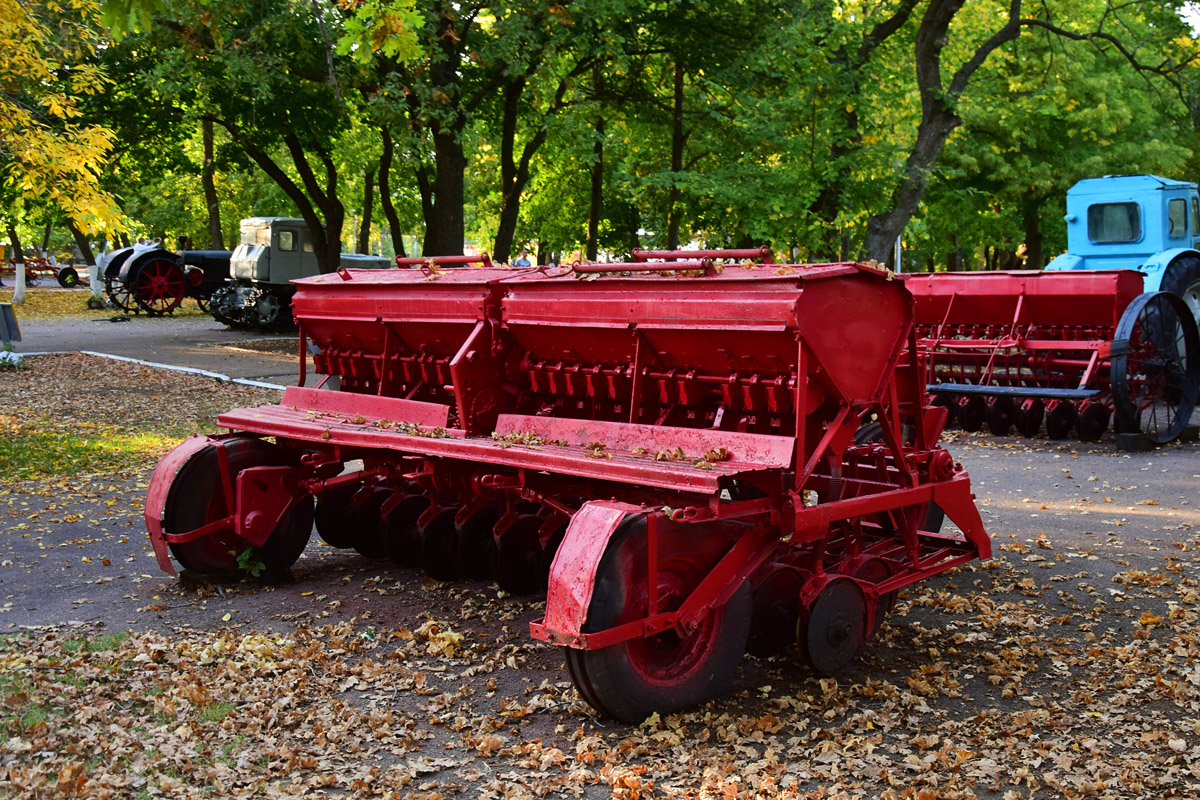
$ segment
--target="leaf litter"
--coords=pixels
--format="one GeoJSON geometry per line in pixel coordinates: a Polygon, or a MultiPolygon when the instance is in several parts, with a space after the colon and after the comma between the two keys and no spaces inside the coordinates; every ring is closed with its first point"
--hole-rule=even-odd
{"type": "MultiPolygon", "coordinates": [[[[486,584],[440,584],[416,573],[311,544],[290,587],[194,584],[148,576],[119,600],[120,612],[86,622],[9,626],[0,641],[0,777],[12,797],[193,797],[200,787],[215,797],[525,797],[864,798],[1191,797],[1200,783],[1200,646],[1196,635],[1200,579],[1186,553],[1196,549],[1195,517],[1174,517],[1174,547],[1130,561],[1133,540],[1099,525],[1095,547],[1031,532],[1024,539],[995,529],[997,558],[907,590],[858,664],[838,680],[813,676],[792,652],[770,660],[745,659],[729,692],[708,706],[627,726],[600,720],[570,686],[558,651],[528,639],[528,622],[542,613],[544,603],[513,600],[486,584]]],[[[84,421],[162,435],[163,442],[231,407],[278,399],[207,381],[71,356],[35,360],[36,385],[29,371],[0,376],[0,402],[18,433],[49,425],[77,435],[84,421]],[[78,410],[74,415],[38,416],[47,396],[78,410]]],[[[10,542],[103,569],[95,548],[122,536],[146,569],[139,496],[161,449],[146,446],[113,473],[64,473],[73,460],[0,490],[0,527],[10,542]],[[68,548],[54,538],[84,530],[68,548]]],[[[2,571],[7,608],[21,598],[11,572],[2,571]]],[[[983,495],[984,514],[998,497],[983,495]]]]}

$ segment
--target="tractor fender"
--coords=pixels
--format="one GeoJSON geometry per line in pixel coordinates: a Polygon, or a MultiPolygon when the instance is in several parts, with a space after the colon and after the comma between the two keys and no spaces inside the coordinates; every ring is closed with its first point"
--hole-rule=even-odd
{"type": "Polygon", "coordinates": [[[578,640],[586,621],[600,564],[610,541],[630,516],[648,513],[642,506],[614,501],[591,501],[584,504],[573,516],[551,566],[545,616],[540,624],[542,637],[556,644],[569,646],[578,640]]]}
{"type": "Polygon", "coordinates": [[[1191,248],[1177,248],[1157,253],[1146,260],[1141,269],[1145,274],[1144,292],[1157,292],[1161,290],[1161,285],[1171,263],[1180,255],[1188,254],[1200,257],[1200,252],[1191,248]]]}
{"type": "Polygon", "coordinates": [[[190,459],[202,450],[216,443],[217,439],[195,433],[167,454],[158,464],[151,477],[144,508],[144,516],[150,539],[158,564],[163,571],[173,576],[177,574],[170,558],[163,528],[166,506],[170,491],[179,472],[190,459]]]}
{"type": "Polygon", "coordinates": [[[1083,257],[1069,253],[1062,253],[1054,258],[1045,266],[1044,270],[1069,270],[1086,269],[1085,259],[1083,257]]]}

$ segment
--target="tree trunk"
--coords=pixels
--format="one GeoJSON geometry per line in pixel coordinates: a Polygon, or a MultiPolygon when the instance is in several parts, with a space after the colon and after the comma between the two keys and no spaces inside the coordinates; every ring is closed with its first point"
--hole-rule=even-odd
{"type": "Polygon", "coordinates": [[[672,137],[671,170],[673,178],[668,198],[668,218],[667,249],[674,250],[679,248],[679,221],[680,212],[679,205],[681,193],[676,182],[682,172],[684,140],[684,69],[682,61],[677,59],[675,66],[673,94],[672,119],[672,137]]]}
{"type": "Polygon", "coordinates": [[[432,244],[423,255],[429,256],[462,255],[465,238],[464,205],[466,160],[461,142],[455,130],[435,125],[433,133],[435,149],[436,169],[433,184],[433,210],[435,218],[432,244]]]}
{"type": "Polygon", "coordinates": [[[203,157],[202,184],[207,208],[209,243],[210,248],[217,250],[225,250],[221,223],[219,202],[216,190],[214,177],[215,173],[214,150],[214,131],[212,119],[202,119],[203,157]]]}
{"type": "Polygon", "coordinates": [[[404,245],[402,229],[391,197],[390,186],[390,172],[394,154],[394,146],[390,131],[386,128],[382,128],[381,133],[383,149],[380,159],[379,170],[379,179],[380,201],[384,215],[387,220],[395,254],[400,257],[407,257],[404,245]]]}
{"type": "Polygon", "coordinates": [[[1043,237],[1040,231],[1040,217],[1039,212],[1041,203],[1039,199],[1028,198],[1023,205],[1023,210],[1026,254],[1025,269],[1040,269],[1045,266],[1043,251],[1043,237]]]}
{"type": "Polygon", "coordinates": [[[370,250],[370,230],[372,222],[373,214],[375,179],[375,169],[368,169],[365,176],[365,181],[363,203],[362,220],[357,240],[357,252],[361,254],[368,254],[370,250]]]}
{"type": "Polygon", "coordinates": [[[96,262],[90,241],[87,237],[78,227],[72,219],[67,218],[66,224],[81,255],[87,266],[94,266],[96,262]]]}
{"type": "Polygon", "coordinates": [[[49,249],[50,237],[53,222],[52,219],[47,219],[44,227],[42,241],[39,250],[40,254],[44,257],[47,253],[49,249]]]}
{"type": "Polygon", "coordinates": [[[22,245],[14,223],[8,221],[7,228],[10,242],[14,252],[13,257],[15,261],[14,269],[15,273],[14,280],[14,290],[11,300],[12,304],[22,304],[25,300],[25,265],[22,245]]]}
{"type": "Polygon", "coordinates": [[[587,242],[587,260],[595,262],[598,257],[598,237],[600,220],[602,215],[604,167],[603,163],[604,149],[605,121],[602,117],[595,122],[595,139],[593,151],[594,159],[591,172],[591,188],[589,208],[587,242]]]}

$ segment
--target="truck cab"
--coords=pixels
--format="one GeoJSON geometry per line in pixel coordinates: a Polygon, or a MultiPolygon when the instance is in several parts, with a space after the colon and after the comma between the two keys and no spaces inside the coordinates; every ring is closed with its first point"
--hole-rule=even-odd
{"type": "Polygon", "coordinates": [[[1144,273],[1144,292],[1171,291],[1183,297],[1196,317],[1200,317],[1200,198],[1196,183],[1169,179],[1153,175],[1128,175],[1086,179],[1075,184],[1067,193],[1067,212],[1068,252],[1058,256],[1047,265],[1048,270],[1109,269],[1133,269],[1144,273]]]}

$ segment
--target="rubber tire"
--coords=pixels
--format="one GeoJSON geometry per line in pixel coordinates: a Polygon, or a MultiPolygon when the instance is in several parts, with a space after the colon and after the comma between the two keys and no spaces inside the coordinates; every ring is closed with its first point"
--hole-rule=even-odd
{"type": "MultiPolygon", "coordinates": [[[[171,531],[191,530],[228,514],[221,484],[218,456],[214,445],[194,454],[179,471],[168,494],[164,518],[164,529],[171,531]]],[[[257,554],[266,569],[259,577],[266,582],[286,579],[288,571],[307,546],[313,526],[313,507],[311,495],[304,495],[291,505],[257,554]]],[[[219,539],[211,535],[194,541],[168,545],[177,561],[186,569],[209,575],[227,575],[238,573],[237,549],[251,546],[230,530],[219,539]]],[[[235,437],[224,441],[232,476],[250,467],[290,465],[288,457],[276,446],[255,438],[235,437]]]]}
{"type": "MultiPolygon", "coordinates": [[[[631,724],[640,722],[653,712],[668,713],[694,707],[715,698],[725,689],[735,673],[746,648],[752,611],[751,589],[748,581],[742,581],[725,606],[712,612],[705,623],[713,626],[708,649],[699,654],[683,676],[671,682],[651,682],[631,663],[629,641],[594,650],[576,650],[567,652],[568,667],[582,697],[606,716],[631,724]]],[[[628,521],[614,536],[599,564],[584,632],[604,630],[618,624],[625,611],[628,566],[645,557],[645,518],[640,516],[628,521]]],[[[682,526],[660,530],[659,548],[660,558],[671,553],[671,538],[679,537],[676,545],[690,552],[703,548],[702,558],[714,565],[724,550],[713,546],[724,542],[710,540],[682,526]]]]}
{"type": "Polygon", "coordinates": [[[1193,253],[1184,253],[1175,257],[1168,266],[1160,283],[1160,291],[1167,291],[1180,296],[1192,311],[1194,317],[1200,326],[1200,257],[1193,253]]]}
{"type": "Polygon", "coordinates": [[[57,281],[62,288],[73,288],[79,285],[80,281],[78,272],[72,267],[68,266],[60,269],[57,274],[57,281]]]}

